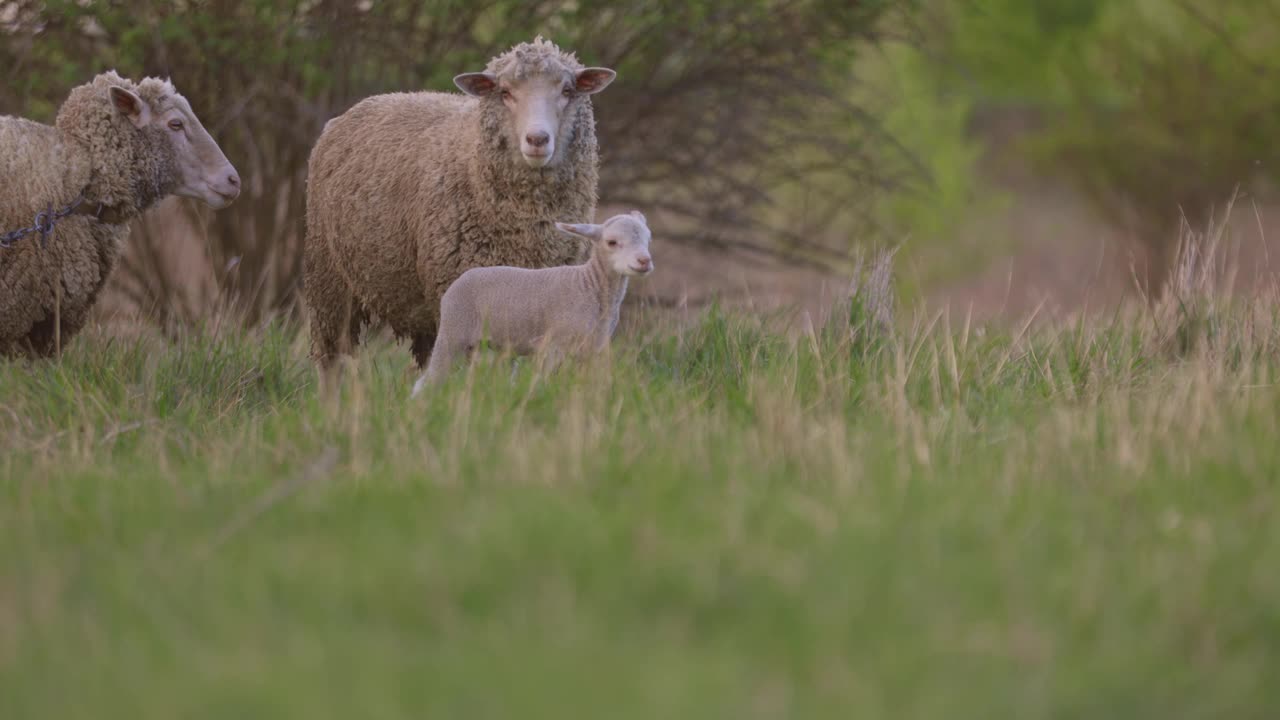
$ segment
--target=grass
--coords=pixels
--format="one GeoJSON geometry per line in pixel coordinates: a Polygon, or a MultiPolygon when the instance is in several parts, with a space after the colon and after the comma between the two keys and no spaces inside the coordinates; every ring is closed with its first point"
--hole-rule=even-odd
{"type": "Polygon", "coordinates": [[[487,358],[423,400],[411,402],[405,350],[375,343],[349,370],[341,399],[319,398],[300,333],[285,327],[161,344],[86,333],[56,362],[0,366],[0,718],[339,718],[504,717],[1266,718],[1280,709],[1280,397],[1280,303],[1207,303],[1182,296],[1159,312],[1125,310],[1113,318],[999,331],[945,316],[908,318],[886,333],[859,298],[827,330],[791,338],[750,319],[714,310],[693,327],[619,339],[612,362],[544,372],[487,358]]]}

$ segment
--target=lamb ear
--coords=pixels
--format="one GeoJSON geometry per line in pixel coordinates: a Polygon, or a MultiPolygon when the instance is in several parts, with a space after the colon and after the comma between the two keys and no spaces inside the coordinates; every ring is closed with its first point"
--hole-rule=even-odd
{"type": "Polygon", "coordinates": [[[130,120],[136,127],[140,128],[150,123],[151,115],[149,106],[137,95],[128,89],[118,86],[111,86],[109,90],[109,95],[115,109],[130,120]]]}
{"type": "Polygon", "coordinates": [[[481,72],[473,72],[456,75],[453,82],[462,92],[474,97],[486,97],[498,87],[498,78],[492,74],[481,72]]]}
{"type": "Polygon", "coordinates": [[[641,212],[637,210],[630,211],[630,215],[634,217],[642,223],[644,223],[647,227],[647,221],[645,217],[641,212]]]}
{"type": "Polygon", "coordinates": [[[566,233],[592,240],[599,239],[602,228],[602,225],[590,224],[576,224],[562,223],[556,222],[556,227],[560,230],[566,233]]]}
{"type": "Polygon", "coordinates": [[[597,93],[605,89],[616,77],[616,71],[601,67],[589,67],[577,72],[575,80],[575,89],[580,93],[589,95],[597,93]]]}

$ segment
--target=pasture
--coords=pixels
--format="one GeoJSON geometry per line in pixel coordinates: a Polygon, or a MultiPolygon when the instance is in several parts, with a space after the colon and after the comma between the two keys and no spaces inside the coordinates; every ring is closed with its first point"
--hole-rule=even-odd
{"type": "Polygon", "coordinates": [[[654,318],[616,340],[612,362],[541,372],[534,362],[487,357],[426,397],[409,401],[408,353],[381,340],[358,356],[337,399],[319,396],[303,330],[284,324],[193,332],[174,342],[88,331],[56,362],[4,364],[0,387],[0,718],[790,717],[873,718],[1268,717],[1280,701],[1274,670],[1280,660],[1280,504],[1279,304],[1272,298],[1226,301],[1190,291],[1154,309],[1135,305],[1081,319],[977,328],[955,313],[904,313],[890,330],[871,323],[866,297],[853,297],[828,326],[807,332],[735,311],[709,310],[681,329],[654,318]]]}

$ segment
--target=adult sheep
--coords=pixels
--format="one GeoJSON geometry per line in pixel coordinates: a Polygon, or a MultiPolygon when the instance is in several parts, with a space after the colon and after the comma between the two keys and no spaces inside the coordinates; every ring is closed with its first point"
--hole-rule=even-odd
{"type": "Polygon", "coordinates": [[[327,124],[310,157],[303,287],[310,317],[312,355],[322,371],[358,344],[361,327],[373,314],[389,325],[399,338],[408,338],[418,366],[426,366],[438,329],[440,298],[454,280],[471,267],[501,265],[536,268],[579,263],[585,259],[586,244],[556,230],[555,221],[591,222],[596,205],[598,160],[591,96],[605,88],[616,76],[611,69],[584,67],[574,55],[539,37],[491,59],[484,72],[461,73],[453,81],[466,94],[427,92],[385,94],[367,98],[327,124]]]}
{"type": "Polygon", "coordinates": [[[99,292],[114,267],[133,218],[171,194],[201,200],[217,210],[227,206],[238,196],[240,179],[214,140],[209,136],[187,102],[168,80],[149,78],[135,84],[111,71],[71,91],[52,127],[16,117],[0,117],[0,356],[48,357],[82,328],[99,292]],[[46,231],[30,230],[41,224],[46,231]]]}

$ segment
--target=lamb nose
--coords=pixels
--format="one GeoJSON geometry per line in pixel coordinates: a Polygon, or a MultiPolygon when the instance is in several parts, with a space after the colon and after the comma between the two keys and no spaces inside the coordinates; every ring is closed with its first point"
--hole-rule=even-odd
{"type": "Polygon", "coordinates": [[[542,147],[548,144],[550,137],[548,133],[540,131],[527,134],[525,139],[528,144],[534,147],[542,147]]]}
{"type": "Polygon", "coordinates": [[[239,188],[241,181],[238,175],[232,172],[227,178],[228,184],[235,188],[239,188]]]}

